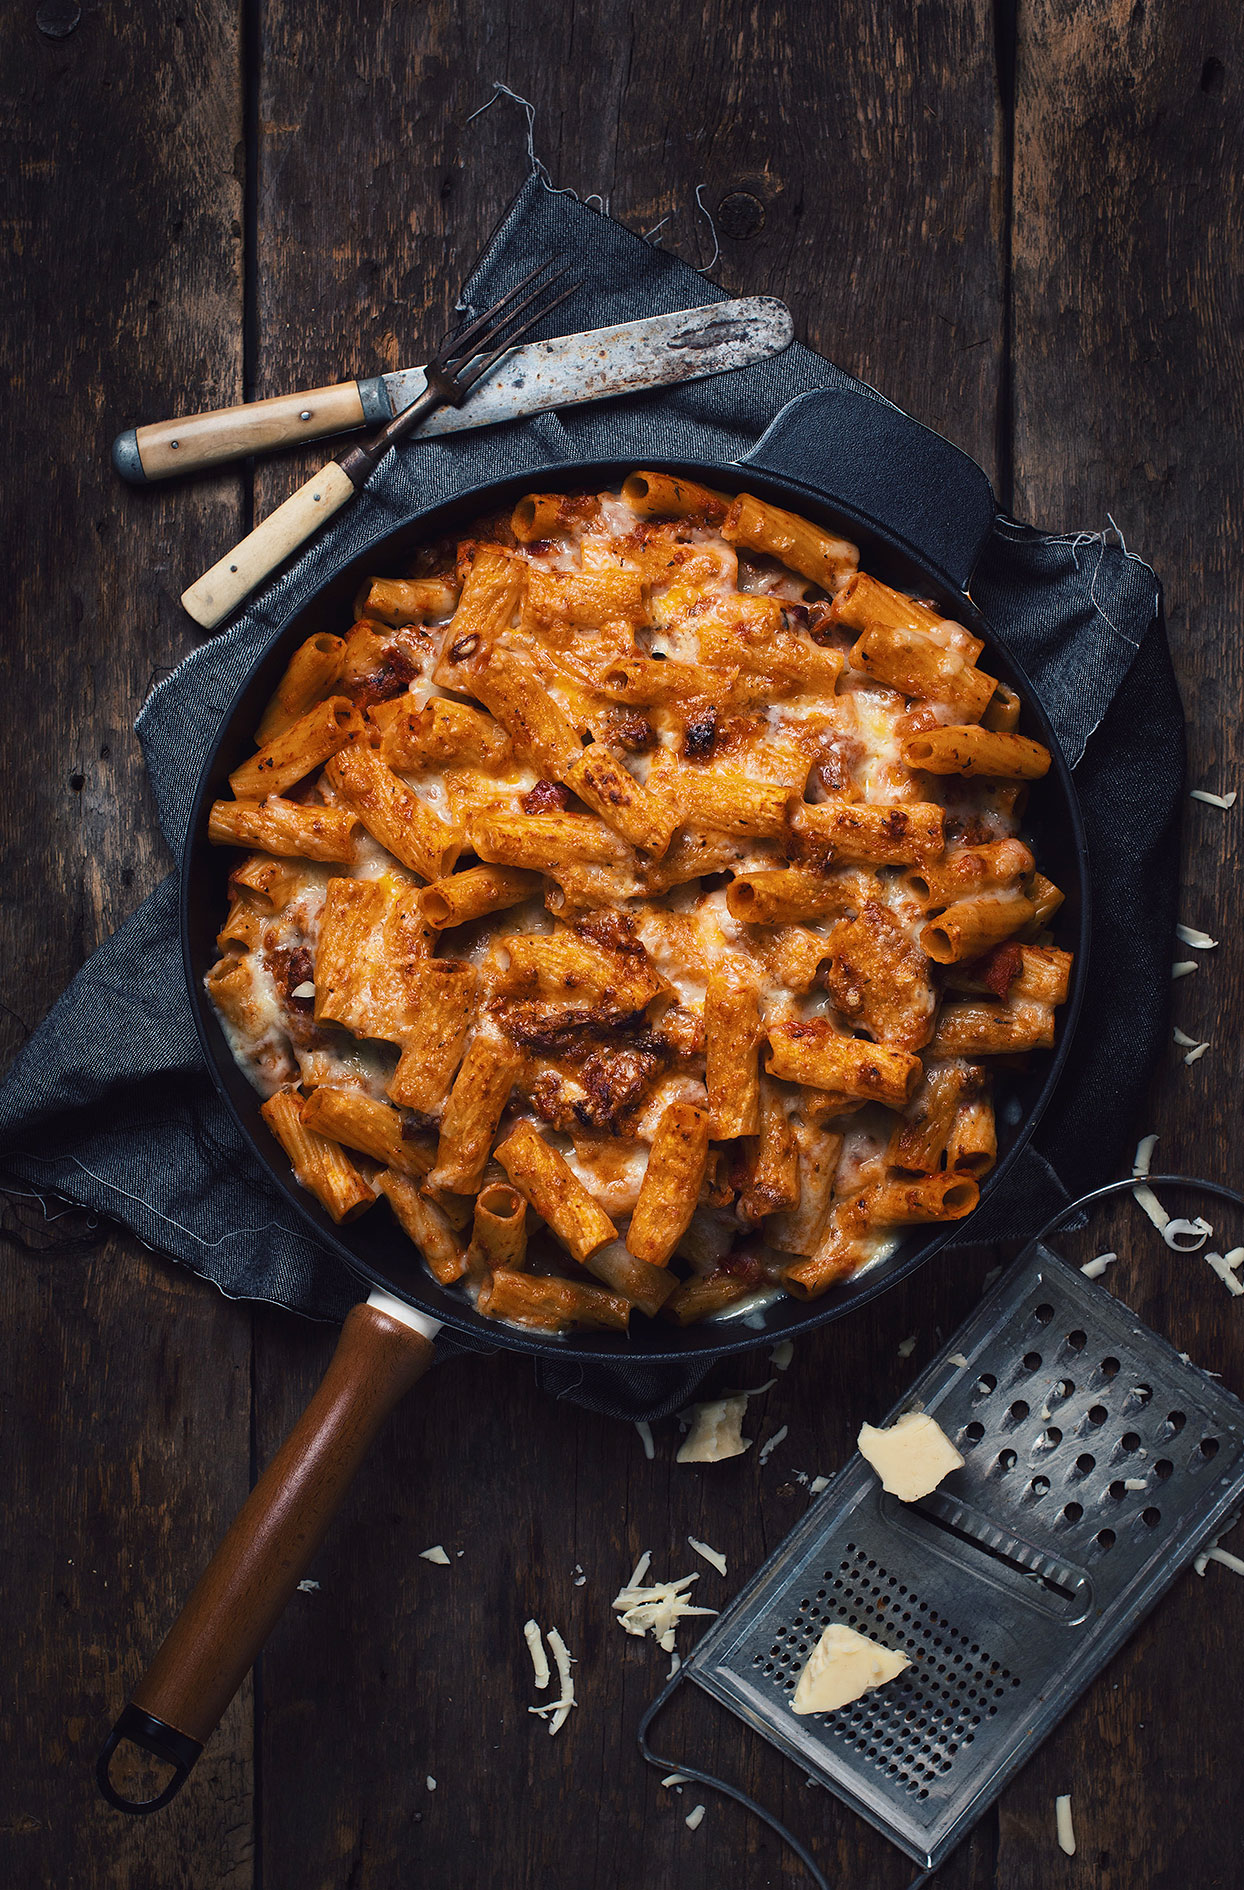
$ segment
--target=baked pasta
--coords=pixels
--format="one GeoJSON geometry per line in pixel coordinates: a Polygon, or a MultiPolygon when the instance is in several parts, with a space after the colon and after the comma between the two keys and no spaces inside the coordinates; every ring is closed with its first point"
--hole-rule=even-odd
{"type": "Polygon", "coordinates": [[[297,1177],[337,1221],[391,1211],[440,1283],[461,1286],[484,1315],[547,1331],[626,1327],[633,1311],[683,1324],[752,1309],[777,1292],[811,1300],[890,1249],[904,1226],[967,1216],[997,1152],[988,1060],[1049,1048],[1072,962],[1046,929],[1062,897],[1017,834],[1028,783],[1048,770],[1049,751],[1017,732],[1019,699],[978,665],[983,643],[937,608],[862,573],[855,545],[745,492],[735,497],[659,473],[635,471],[617,493],[529,493],[512,511],[420,552],[407,576],[367,582],[346,635],[316,635],[297,649],[209,826],[213,843],[242,849],[207,991],[297,1177]]]}

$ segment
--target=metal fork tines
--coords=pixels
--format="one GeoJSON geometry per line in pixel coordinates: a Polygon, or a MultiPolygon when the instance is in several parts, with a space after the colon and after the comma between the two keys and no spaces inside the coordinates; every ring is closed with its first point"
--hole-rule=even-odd
{"type": "Polygon", "coordinates": [[[363,486],[385,453],[442,406],[460,406],[471,389],[536,325],[582,286],[574,280],[554,295],[547,293],[568,274],[569,263],[548,272],[552,265],[548,260],[531,271],[488,308],[461,327],[448,333],[424,369],[427,390],[364,445],[349,449],[338,461],[357,489],[363,486]]]}

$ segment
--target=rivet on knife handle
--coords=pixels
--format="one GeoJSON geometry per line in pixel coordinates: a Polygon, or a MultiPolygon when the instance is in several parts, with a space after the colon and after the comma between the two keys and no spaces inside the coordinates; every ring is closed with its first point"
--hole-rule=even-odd
{"type": "Polygon", "coordinates": [[[117,437],[112,450],[114,468],[131,483],[141,484],[199,470],[206,466],[361,427],[369,418],[357,382],[347,382],[225,409],[200,413],[131,429],[117,437]]]}

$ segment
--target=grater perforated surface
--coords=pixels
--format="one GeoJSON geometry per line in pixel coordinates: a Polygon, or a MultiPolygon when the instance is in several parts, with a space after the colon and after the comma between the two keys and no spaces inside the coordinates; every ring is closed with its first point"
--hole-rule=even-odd
{"type": "Polygon", "coordinates": [[[855,1456],[688,1657],[684,1671],[831,1788],[921,1864],[936,1865],[954,1846],[1178,1574],[1244,1498],[1244,1405],[1141,1323],[1127,1307],[1043,1246],[1018,1260],[885,1420],[917,1407],[932,1413],[966,1459],[928,1499],[906,1506],[883,1492],[871,1467],[855,1456]],[[899,1678],[835,1713],[795,1717],[789,1706],[799,1672],[825,1626],[836,1620],[907,1654],[914,1663],[899,1678]]]}

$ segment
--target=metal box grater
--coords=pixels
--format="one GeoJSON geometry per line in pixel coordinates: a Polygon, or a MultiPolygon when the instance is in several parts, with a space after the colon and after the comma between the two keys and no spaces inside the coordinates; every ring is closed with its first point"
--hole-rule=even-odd
{"type": "Polygon", "coordinates": [[[917,1407],[933,1414],[966,1459],[931,1496],[909,1506],[884,1493],[873,1470],[856,1455],[688,1657],[682,1671],[792,1757],[922,1865],[940,1863],[1186,1565],[1244,1500],[1244,1405],[1142,1324],[1127,1307],[1040,1245],[1014,1265],[884,1421],[917,1407]],[[789,1703],[805,1659],[831,1620],[909,1653],[913,1663],[899,1678],[833,1714],[795,1717],[789,1703]]]}

